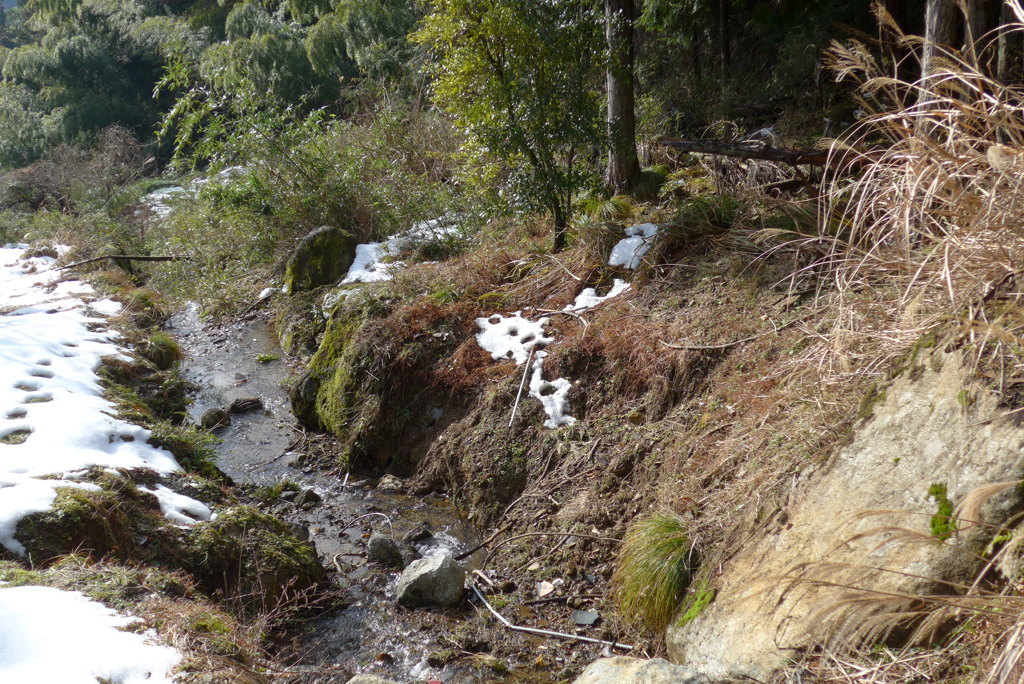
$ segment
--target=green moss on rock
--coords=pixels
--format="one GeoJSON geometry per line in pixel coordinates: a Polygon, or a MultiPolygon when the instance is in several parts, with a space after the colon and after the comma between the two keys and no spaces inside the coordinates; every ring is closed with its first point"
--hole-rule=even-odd
{"type": "Polygon", "coordinates": [[[58,488],[56,498],[50,510],[26,516],[18,524],[14,535],[23,545],[34,562],[45,563],[76,550],[99,557],[133,544],[130,520],[117,492],[106,490],[94,491],[76,488],[58,488]]]}
{"type": "Polygon", "coordinates": [[[280,520],[247,505],[220,511],[216,520],[197,524],[185,539],[182,548],[184,566],[210,591],[220,590],[258,608],[273,607],[289,596],[318,586],[325,580],[325,573],[313,547],[294,536],[280,520]]]}
{"type": "Polygon", "coordinates": [[[350,233],[335,227],[324,226],[313,231],[302,240],[291,256],[286,266],[284,282],[285,291],[290,294],[309,290],[332,283],[346,273],[354,260],[354,254],[357,241],[350,233]]]}

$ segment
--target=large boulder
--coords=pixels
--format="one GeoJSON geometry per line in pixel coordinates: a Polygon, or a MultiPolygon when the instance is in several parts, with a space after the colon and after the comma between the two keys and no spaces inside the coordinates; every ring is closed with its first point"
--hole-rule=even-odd
{"type": "Polygon", "coordinates": [[[465,571],[451,556],[439,555],[414,561],[402,572],[396,591],[396,599],[399,604],[409,607],[436,605],[446,607],[455,606],[461,599],[464,591],[465,571]]]}
{"type": "Polygon", "coordinates": [[[883,392],[873,393],[862,409],[872,414],[823,470],[809,473],[794,485],[792,503],[762,524],[762,531],[728,560],[715,583],[716,598],[702,609],[688,610],[667,630],[668,657],[717,679],[746,677],[764,681],[802,650],[825,644],[871,643],[885,635],[871,630],[897,626],[916,596],[949,593],[949,583],[969,583],[978,569],[978,550],[1023,504],[1021,487],[989,488],[994,495],[984,507],[963,517],[983,520],[986,525],[957,524],[948,517],[973,492],[993,483],[1015,482],[1024,477],[1024,431],[1000,405],[998,395],[976,384],[961,352],[933,353],[916,360],[883,392]]]}
{"type": "Polygon", "coordinates": [[[354,259],[357,241],[350,233],[335,227],[323,226],[313,231],[302,240],[292,254],[286,266],[284,282],[285,291],[289,294],[310,290],[325,285],[331,284],[347,272],[354,259]]]}
{"type": "Polygon", "coordinates": [[[688,668],[672,664],[661,658],[647,660],[621,656],[596,660],[575,680],[574,684],[708,684],[709,680],[703,675],[688,668]]]}

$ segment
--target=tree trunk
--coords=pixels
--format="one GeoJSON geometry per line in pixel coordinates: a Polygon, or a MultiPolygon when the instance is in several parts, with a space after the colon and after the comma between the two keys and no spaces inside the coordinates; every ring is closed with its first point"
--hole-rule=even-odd
{"type": "Polygon", "coordinates": [[[722,79],[724,83],[729,83],[731,72],[731,13],[730,0],[719,0],[718,6],[720,37],[720,48],[722,75],[722,79]]]}
{"type": "Polygon", "coordinates": [[[926,78],[936,70],[935,61],[940,52],[939,47],[949,47],[956,44],[959,25],[960,14],[954,0],[927,0],[925,19],[925,41],[923,49],[921,78],[926,78]]]}
{"type": "Polygon", "coordinates": [[[992,53],[984,48],[991,46],[991,36],[988,36],[989,40],[985,40],[986,36],[999,25],[1001,7],[1006,3],[1001,0],[968,0],[967,5],[968,30],[965,35],[965,53],[969,55],[973,54],[979,65],[990,64],[992,53]]]}
{"type": "Polygon", "coordinates": [[[560,252],[564,249],[566,241],[566,230],[568,222],[568,217],[561,202],[557,199],[552,201],[551,206],[554,223],[554,229],[552,251],[556,253],[560,252]]]}
{"type": "Polygon", "coordinates": [[[635,140],[636,131],[634,85],[634,61],[635,55],[634,34],[635,0],[605,0],[606,37],[608,49],[608,65],[606,74],[607,92],[607,132],[609,140],[609,152],[607,170],[607,182],[614,193],[618,194],[631,191],[636,185],[640,172],[635,140]]]}

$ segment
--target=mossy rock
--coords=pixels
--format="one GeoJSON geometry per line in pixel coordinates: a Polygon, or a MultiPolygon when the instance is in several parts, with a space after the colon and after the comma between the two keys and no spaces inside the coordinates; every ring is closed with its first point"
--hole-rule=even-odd
{"type": "Polygon", "coordinates": [[[294,356],[307,357],[316,351],[326,325],[320,303],[326,288],[322,288],[313,291],[298,293],[291,297],[285,299],[280,303],[275,321],[275,330],[282,348],[289,354],[294,356]]]}
{"type": "Polygon", "coordinates": [[[335,227],[323,226],[308,234],[298,245],[287,263],[284,280],[285,291],[290,294],[311,290],[321,286],[331,284],[347,272],[354,259],[357,241],[350,233],[335,227]]]}
{"type": "Polygon", "coordinates": [[[152,519],[160,514],[155,498],[138,491],[128,482],[127,486],[96,491],[70,487],[56,489],[57,495],[50,510],[25,516],[18,524],[14,535],[35,563],[46,563],[71,552],[86,553],[97,558],[113,553],[125,554],[135,545],[135,528],[147,518],[152,519]],[[138,494],[126,495],[128,488],[138,494]]]}
{"type": "Polygon", "coordinates": [[[260,609],[273,607],[288,596],[319,586],[325,579],[325,572],[312,546],[299,540],[282,521],[247,505],[220,511],[216,520],[197,524],[190,532],[182,545],[183,565],[192,572],[208,591],[222,591],[227,595],[237,597],[260,609]]]}
{"type": "Polygon", "coordinates": [[[357,335],[368,319],[359,306],[348,306],[348,302],[336,308],[324,331],[319,348],[310,361],[306,374],[296,383],[290,394],[292,410],[300,422],[313,429],[326,430],[343,437],[347,431],[357,402],[361,394],[373,393],[365,382],[361,382],[357,368],[361,357],[367,355],[357,342],[357,335]]]}

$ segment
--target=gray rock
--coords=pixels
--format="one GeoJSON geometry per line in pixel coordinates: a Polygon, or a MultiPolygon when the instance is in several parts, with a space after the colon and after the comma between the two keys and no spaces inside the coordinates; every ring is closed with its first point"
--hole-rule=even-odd
{"type": "Polygon", "coordinates": [[[422,541],[433,536],[433,533],[425,523],[419,523],[418,525],[404,535],[402,539],[404,542],[411,543],[422,541]]]}
{"type": "Polygon", "coordinates": [[[325,285],[331,284],[347,272],[353,261],[357,241],[351,234],[338,228],[325,226],[313,231],[302,240],[292,254],[286,266],[284,282],[285,291],[290,294],[313,289],[325,285]]]}
{"type": "Polygon", "coordinates": [[[440,555],[415,561],[406,568],[399,580],[396,592],[396,599],[399,604],[409,607],[435,605],[448,607],[456,605],[462,598],[465,580],[465,570],[451,556],[440,555]]]}
{"type": "Polygon", "coordinates": [[[293,500],[294,505],[298,507],[304,507],[308,505],[312,506],[318,504],[322,501],[322,497],[312,488],[305,488],[300,490],[293,500]]]}
{"type": "Polygon", "coordinates": [[[573,610],[572,619],[576,625],[591,626],[595,624],[601,616],[597,610],[573,610]]]}
{"type": "Polygon", "coordinates": [[[388,536],[381,534],[373,534],[367,542],[367,557],[372,561],[381,565],[390,567],[401,568],[405,566],[400,548],[393,539],[388,536]]]}
{"type": "Polygon", "coordinates": [[[391,680],[385,679],[375,675],[357,675],[351,679],[345,684],[399,684],[391,680]]]}
{"type": "Polygon", "coordinates": [[[621,684],[629,682],[636,684],[709,684],[709,679],[700,673],[685,667],[672,664],[661,658],[649,660],[618,656],[609,658],[603,658],[595,661],[575,680],[574,684],[621,684]]]}
{"type": "Polygon", "coordinates": [[[225,426],[230,424],[230,417],[227,411],[221,408],[210,408],[201,415],[200,422],[201,426],[205,429],[212,429],[225,426]]]}

